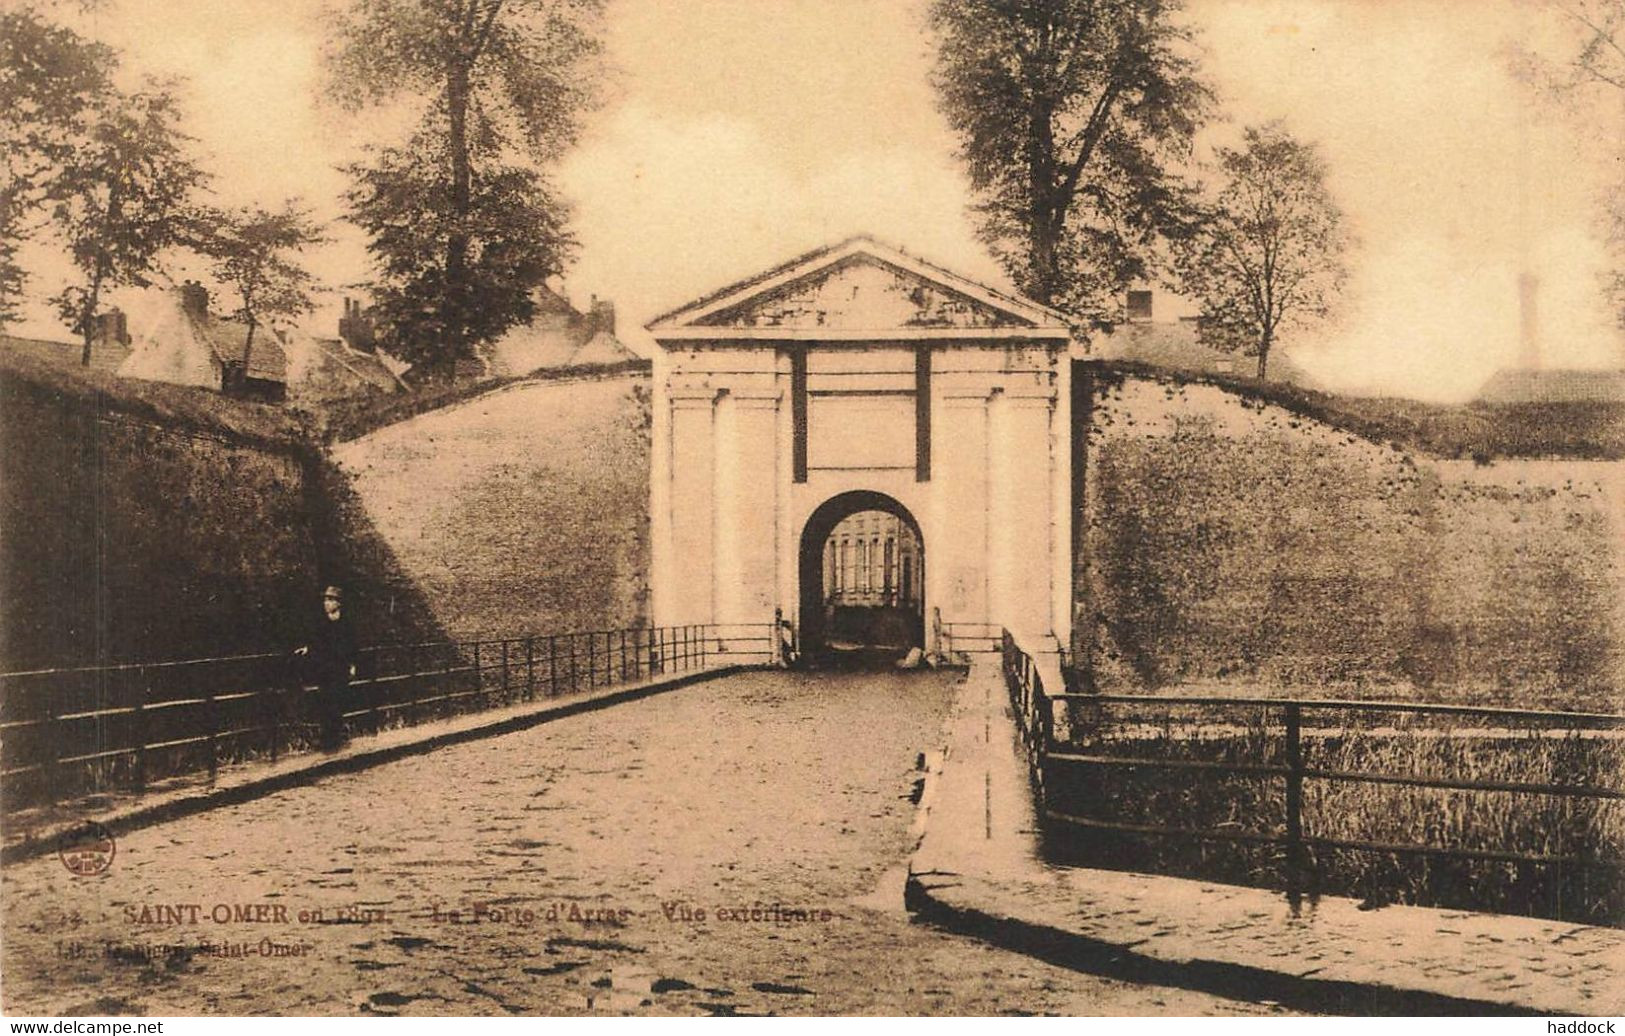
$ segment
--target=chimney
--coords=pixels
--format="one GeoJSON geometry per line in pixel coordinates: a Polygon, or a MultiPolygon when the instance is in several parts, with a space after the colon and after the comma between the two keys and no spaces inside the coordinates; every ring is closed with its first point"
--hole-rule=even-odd
{"type": "Polygon", "coordinates": [[[181,285],[180,292],[183,311],[188,315],[200,321],[207,318],[209,303],[209,291],[197,281],[188,280],[181,285]]]}
{"type": "Polygon", "coordinates": [[[593,295],[590,305],[590,327],[593,333],[602,332],[613,336],[615,332],[616,319],[614,302],[607,300],[600,300],[593,295]]]}
{"type": "Polygon", "coordinates": [[[360,302],[347,297],[344,300],[344,315],[339,322],[338,335],[350,348],[361,352],[372,353],[376,351],[376,343],[373,321],[370,314],[364,314],[360,302]]]}
{"type": "Polygon", "coordinates": [[[1537,306],[1539,285],[1538,277],[1526,271],[1519,275],[1520,366],[1527,370],[1539,370],[1542,366],[1540,349],[1537,306]]]}
{"type": "Polygon", "coordinates": [[[1153,318],[1153,292],[1149,290],[1129,290],[1127,294],[1126,319],[1130,322],[1150,322],[1153,318]]]}
{"type": "Polygon", "coordinates": [[[127,315],[116,307],[96,317],[95,337],[98,342],[105,344],[116,344],[127,347],[131,341],[127,327],[127,315]]]}

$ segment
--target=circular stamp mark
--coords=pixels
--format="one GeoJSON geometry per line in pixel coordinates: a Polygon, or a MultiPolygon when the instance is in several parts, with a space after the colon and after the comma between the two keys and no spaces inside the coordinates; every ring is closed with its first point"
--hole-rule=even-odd
{"type": "Polygon", "coordinates": [[[116,852],[116,842],[111,832],[104,824],[87,819],[64,832],[58,838],[58,854],[64,866],[74,875],[80,877],[91,877],[106,872],[110,867],[116,852]]]}

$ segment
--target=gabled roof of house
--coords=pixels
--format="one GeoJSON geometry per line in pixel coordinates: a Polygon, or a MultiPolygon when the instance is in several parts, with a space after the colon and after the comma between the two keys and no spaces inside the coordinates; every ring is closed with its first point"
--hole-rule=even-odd
{"type": "MultiPolygon", "coordinates": [[[[219,388],[221,370],[226,363],[242,362],[248,330],[246,323],[188,309],[183,299],[183,289],[166,290],[145,320],[132,324],[133,349],[118,371],[121,375],[219,388]]],[[[248,378],[285,383],[287,376],[287,360],[280,341],[269,326],[256,328],[248,359],[248,378]]]]}
{"type": "MultiPolygon", "coordinates": [[[[0,347],[16,355],[25,355],[50,363],[81,365],[83,342],[75,342],[4,335],[0,333],[0,347]]],[[[129,347],[99,335],[93,342],[91,368],[114,372],[130,353],[129,347]]]]}
{"type": "Polygon", "coordinates": [[[1551,369],[1507,368],[1494,374],[1480,391],[1478,398],[1487,402],[1508,403],[1583,402],[1625,402],[1625,369],[1551,369]]]}
{"type": "MultiPolygon", "coordinates": [[[[209,314],[200,321],[195,316],[191,318],[200,336],[222,362],[238,362],[242,360],[248,329],[245,322],[209,314]]],[[[287,358],[280,341],[269,326],[258,326],[254,333],[252,345],[249,350],[248,377],[285,383],[287,377],[287,358]]]]}
{"type": "MultiPolygon", "coordinates": [[[[1256,368],[1256,357],[1224,352],[1200,342],[1198,321],[1188,319],[1156,321],[1129,321],[1116,325],[1112,330],[1095,335],[1090,342],[1086,357],[1092,359],[1133,361],[1170,369],[1209,373],[1245,373],[1256,368]]],[[[1269,362],[1270,380],[1303,383],[1305,379],[1302,371],[1278,350],[1272,350],[1269,362]]]]}
{"type": "Polygon", "coordinates": [[[404,385],[381,354],[359,351],[337,338],[317,338],[297,327],[283,333],[283,347],[287,362],[287,385],[290,398],[318,400],[351,395],[365,391],[394,392],[404,385]]]}
{"type": "Polygon", "coordinates": [[[824,275],[838,266],[859,259],[876,263],[984,306],[1016,326],[1051,332],[1066,332],[1068,321],[1060,312],[969,279],[865,234],[814,250],[751,277],[735,282],[654,318],[645,327],[658,337],[682,329],[703,327],[707,319],[737,309],[754,300],[769,297],[799,283],[824,275]]]}

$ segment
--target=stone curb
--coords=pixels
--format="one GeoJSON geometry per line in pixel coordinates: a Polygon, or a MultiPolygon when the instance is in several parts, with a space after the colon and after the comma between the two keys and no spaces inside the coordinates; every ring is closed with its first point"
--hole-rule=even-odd
{"type": "Polygon", "coordinates": [[[1551,1013],[1523,1005],[1468,998],[1380,983],[1315,978],[1214,959],[1171,960],[1135,952],[1131,943],[1103,940],[990,906],[999,898],[985,882],[943,872],[917,874],[911,871],[904,891],[909,911],[923,921],[1064,967],[1126,982],[1185,989],[1252,1002],[1272,1002],[1294,1010],[1317,1014],[1364,1016],[1547,1016],[1551,1013]]]}
{"type": "Polygon", "coordinates": [[[117,835],[229,805],[235,805],[336,775],[357,772],[448,746],[520,731],[559,719],[649,697],[689,685],[764,667],[756,664],[741,664],[650,679],[597,692],[502,709],[501,714],[476,723],[480,714],[385,732],[384,737],[399,733],[401,740],[376,745],[377,734],[335,754],[308,753],[295,756],[285,769],[221,786],[159,794],[111,811],[51,827],[33,838],[0,847],[0,867],[47,855],[54,850],[59,838],[89,819],[105,825],[117,835]]]}
{"type": "MultiPolygon", "coordinates": [[[[1103,937],[1042,908],[1075,894],[1040,863],[1029,794],[1023,787],[1028,814],[1007,827],[1018,834],[997,835],[993,818],[1001,775],[1010,794],[1009,777],[989,758],[1000,735],[998,711],[987,711],[974,675],[966,683],[946,728],[947,746],[928,774],[921,801],[920,840],[911,858],[905,888],[905,908],[919,920],[1063,967],[1129,982],[1182,988],[1254,1002],[1272,1002],[1294,1010],[1320,1014],[1430,1016],[1460,1015],[1550,1016],[1554,1010],[1516,1001],[1450,993],[1404,982],[1411,970],[1401,966],[1380,969],[1382,977],[1314,976],[1288,956],[1279,970],[1261,962],[1227,959],[1197,946],[1182,954],[1144,952],[1136,947],[1153,939],[1103,937]],[[983,787],[987,787],[988,828],[985,842],[981,822],[983,787]],[[984,745],[975,733],[986,729],[984,745]]],[[[1134,879],[1188,894],[1188,881],[1136,875],[1134,879]]],[[[1013,737],[1013,727],[1006,716],[1003,731],[1013,737]]]]}

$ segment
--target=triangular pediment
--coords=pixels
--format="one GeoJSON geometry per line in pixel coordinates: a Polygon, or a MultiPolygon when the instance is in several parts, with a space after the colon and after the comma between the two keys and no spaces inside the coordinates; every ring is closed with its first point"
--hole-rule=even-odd
{"type": "Polygon", "coordinates": [[[1066,327],[1059,314],[1026,300],[1007,295],[863,237],[809,255],[691,303],[652,322],[648,328],[657,335],[682,329],[774,333],[844,332],[1021,330],[1054,331],[1066,327]]]}

